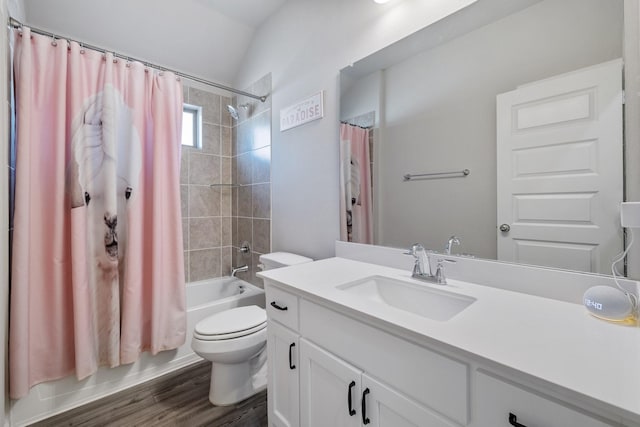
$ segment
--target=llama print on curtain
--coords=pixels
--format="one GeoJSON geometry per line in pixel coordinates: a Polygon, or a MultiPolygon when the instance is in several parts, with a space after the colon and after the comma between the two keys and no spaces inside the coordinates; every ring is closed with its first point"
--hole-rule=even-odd
{"type": "Polygon", "coordinates": [[[21,34],[17,32],[14,58],[16,105],[16,183],[10,312],[10,397],[24,397],[33,385],[73,374],[82,380],[102,366],[114,367],[136,361],[142,351],[156,352],[177,348],[185,342],[186,322],[183,254],[179,183],[182,102],[182,85],[172,73],[156,73],[139,63],[131,63],[95,51],[83,49],[76,43],[39,36],[24,28],[21,34]]]}
{"type": "Polygon", "coordinates": [[[369,150],[369,130],[343,122],[340,127],[341,185],[341,217],[340,238],[344,241],[373,244],[373,224],[370,155],[369,150]]]}

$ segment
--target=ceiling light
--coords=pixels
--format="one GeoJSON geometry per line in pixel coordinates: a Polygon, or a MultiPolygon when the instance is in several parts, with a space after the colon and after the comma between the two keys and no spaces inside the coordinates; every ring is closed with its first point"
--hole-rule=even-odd
{"type": "Polygon", "coordinates": [[[374,0],[375,3],[382,4],[386,3],[390,0],[374,0]]]}

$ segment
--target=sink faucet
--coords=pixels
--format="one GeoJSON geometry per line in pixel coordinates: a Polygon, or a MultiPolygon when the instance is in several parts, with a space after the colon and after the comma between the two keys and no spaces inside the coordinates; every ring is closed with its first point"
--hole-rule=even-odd
{"type": "Polygon", "coordinates": [[[447,259],[438,259],[437,262],[436,273],[435,275],[436,283],[442,285],[446,285],[447,283],[445,274],[444,265],[446,263],[456,263],[456,261],[447,259]]]}
{"type": "Polygon", "coordinates": [[[448,241],[445,247],[445,252],[447,255],[451,255],[451,250],[453,245],[460,245],[460,239],[455,236],[451,236],[448,241]]]}
{"type": "Polygon", "coordinates": [[[415,261],[412,273],[412,277],[421,280],[441,285],[447,285],[444,267],[445,263],[455,263],[456,261],[448,259],[438,258],[437,261],[437,265],[435,274],[432,273],[429,254],[421,244],[414,244],[406,254],[414,256],[415,261]]]}
{"type": "Polygon", "coordinates": [[[412,277],[417,279],[426,281],[436,283],[437,281],[436,277],[432,274],[430,261],[428,253],[422,245],[417,243],[413,244],[410,250],[407,254],[414,256],[415,261],[412,273],[412,277]]]}
{"type": "Polygon", "coordinates": [[[245,265],[237,267],[232,267],[231,275],[230,276],[232,277],[236,277],[236,273],[243,272],[247,272],[249,269],[248,265],[245,265]]]}

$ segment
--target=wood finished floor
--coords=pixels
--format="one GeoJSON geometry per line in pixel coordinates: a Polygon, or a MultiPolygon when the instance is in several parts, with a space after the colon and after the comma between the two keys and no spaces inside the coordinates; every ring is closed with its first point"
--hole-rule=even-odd
{"type": "Polygon", "coordinates": [[[200,362],[172,373],[42,421],[31,425],[40,427],[77,426],[89,427],[100,426],[176,426],[195,427],[199,426],[220,427],[260,427],[267,426],[267,413],[266,390],[236,405],[225,407],[216,407],[208,401],[211,362],[200,362]]]}

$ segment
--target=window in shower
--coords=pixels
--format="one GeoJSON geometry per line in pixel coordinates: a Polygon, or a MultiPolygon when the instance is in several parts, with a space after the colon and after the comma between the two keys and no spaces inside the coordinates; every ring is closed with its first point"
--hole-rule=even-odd
{"type": "Polygon", "coordinates": [[[195,148],[201,148],[202,124],[202,107],[184,103],[183,106],[182,139],[182,145],[183,145],[195,148]]]}

